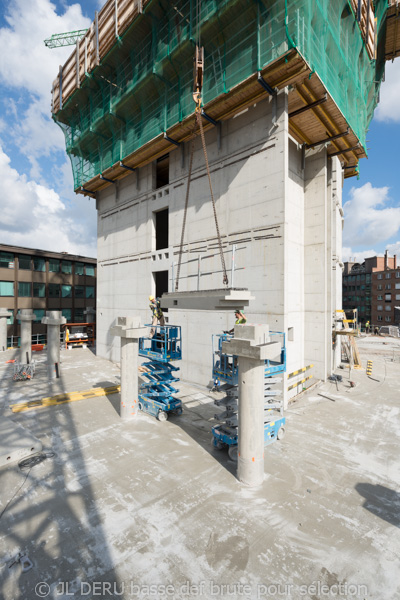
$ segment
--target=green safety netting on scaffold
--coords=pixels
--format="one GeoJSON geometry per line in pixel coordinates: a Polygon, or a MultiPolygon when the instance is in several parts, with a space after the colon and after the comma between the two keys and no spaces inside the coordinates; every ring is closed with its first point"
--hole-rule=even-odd
{"type": "Polygon", "coordinates": [[[375,0],[377,60],[370,59],[349,0],[202,0],[201,17],[196,23],[196,9],[194,0],[178,0],[173,3],[161,0],[146,4],[144,15],[134,21],[99,64],[85,79],[53,117],[64,132],[67,152],[71,159],[75,190],[194,112],[193,92],[193,64],[194,46],[200,33],[205,52],[203,99],[204,104],[225,93],[293,48],[297,50],[320,79],[365,149],[366,132],[378,100],[379,89],[384,70],[385,19],[387,6],[386,0],[375,0]]]}

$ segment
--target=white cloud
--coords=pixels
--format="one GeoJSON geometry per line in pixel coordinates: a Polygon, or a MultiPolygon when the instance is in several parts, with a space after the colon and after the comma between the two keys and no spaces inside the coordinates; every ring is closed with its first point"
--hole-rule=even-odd
{"type": "Polygon", "coordinates": [[[397,241],[397,242],[390,244],[387,247],[388,253],[393,256],[395,255],[399,258],[398,259],[397,263],[400,265],[400,241],[397,241]]]}
{"type": "Polygon", "coordinates": [[[344,204],[345,222],[343,234],[343,243],[349,246],[367,246],[384,242],[396,235],[400,227],[400,207],[385,207],[389,199],[388,195],[389,187],[375,188],[368,182],[359,188],[351,187],[350,194],[350,199],[344,204]]]}
{"type": "Polygon", "coordinates": [[[9,87],[22,88],[40,97],[46,104],[46,108],[50,111],[50,94],[52,83],[56,78],[59,65],[64,63],[73,51],[73,47],[64,47],[52,50],[45,47],[44,40],[54,34],[89,27],[91,21],[82,15],[81,5],[76,4],[66,7],[64,14],[57,15],[55,5],[48,0],[14,0],[7,5],[5,20],[8,26],[0,29],[0,77],[9,87]]]}
{"type": "Polygon", "coordinates": [[[0,208],[1,212],[0,233],[2,243],[55,251],[64,251],[85,256],[96,256],[96,211],[93,201],[81,200],[85,205],[85,210],[79,210],[78,201],[70,205],[64,203],[56,191],[27,179],[25,175],[21,175],[11,167],[9,158],[0,147],[0,180],[2,184],[2,193],[0,197],[0,208]]]}
{"type": "Polygon", "coordinates": [[[380,98],[380,102],[375,112],[375,117],[377,121],[386,122],[400,122],[400,105],[399,101],[400,95],[400,60],[396,60],[392,63],[388,62],[386,65],[385,74],[385,80],[381,86],[380,98]]]}
{"type": "Polygon", "coordinates": [[[66,7],[63,15],[57,15],[55,5],[48,0],[12,0],[6,9],[5,19],[7,26],[0,28],[0,80],[5,86],[21,95],[19,103],[10,98],[5,109],[10,117],[9,127],[12,139],[22,154],[28,157],[32,165],[31,177],[39,177],[41,173],[36,160],[42,156],[47,156],[64,149],[64,140],[61,130],[51,121],[51,93],[52,83],[56,79],[60,63],[64,64],[68,57],[73,52],[73,47],[64,47],[51,50],[45,46],[43,40],[54,34],[84,28],[90,26],[90,20],[82,15],[81,5],[76,4],[66,7]]]}
{"type": "Polygon", "coordinates": [[[366,258],[377,256],[381,256],[381,254],[372,249],[370,250],[356,251],[349,247],[342,247],[342,262],[354,262],[363,263],[366,258]]]}

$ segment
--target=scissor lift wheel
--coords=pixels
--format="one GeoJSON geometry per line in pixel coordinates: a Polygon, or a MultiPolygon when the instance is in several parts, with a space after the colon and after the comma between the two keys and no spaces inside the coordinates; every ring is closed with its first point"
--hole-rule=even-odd
{"type": "Polygon", "coordinates": [[[168,418],[168,413],[166,411],[162,410],[160,410],[157,415],[157,419],[162,422],[166,421],[168,418]]]}

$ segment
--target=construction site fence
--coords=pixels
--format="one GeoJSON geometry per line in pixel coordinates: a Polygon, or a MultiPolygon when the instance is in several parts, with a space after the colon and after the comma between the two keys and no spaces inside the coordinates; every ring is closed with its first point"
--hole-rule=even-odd
{"type": "MultiPolygon", "coordinates": [[[[42,334],[33,334],[31,337],[32,342],[32,346],[38,346],[47,344],[47,337],[46,332],[42,334]]],[[[7,339],[7,348],[20,348],[20,336],[9,336],[7,339]]],[[[60,331],[60,344],[63,344],[65,341],[65,331],[60,331]]]]}
{"type": "Polygon", "coordinates": [[[53,83],[52,105],[53,117],[63,130],[73,170],[75,189],[132,153],[193,113],[193,62],[194,46],[200,31],[205,53],[203,100],[204,105],[226,93],[255,73],[263,69],[294,47],[319,77],[365,149],[366,131],[377,102],[385,60],[375,61],[375,54],[381,57],[380,44],[384,42],[384,31],[387,2],[380,0],[374,2],[374,12],[367,17],[367,0],[362,0],[360,20],[356,10],[359,2],[340,0],[203,0],[200,23],[196,23],[196,3],[192,0],[178,0],[173,3],[149,1],[108,0],[53,83]]]}

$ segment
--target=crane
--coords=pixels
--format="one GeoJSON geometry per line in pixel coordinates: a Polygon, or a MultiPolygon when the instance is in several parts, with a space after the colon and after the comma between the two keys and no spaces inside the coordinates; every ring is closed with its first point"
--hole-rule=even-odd
{"type": "Polygon", "coordinates": [[[51,49],[64,46],[73,45],[83,37],[89,29],[82,29],[64,33],[54,34],[49,38],[44,40],[44,44],[51,49]]]}

